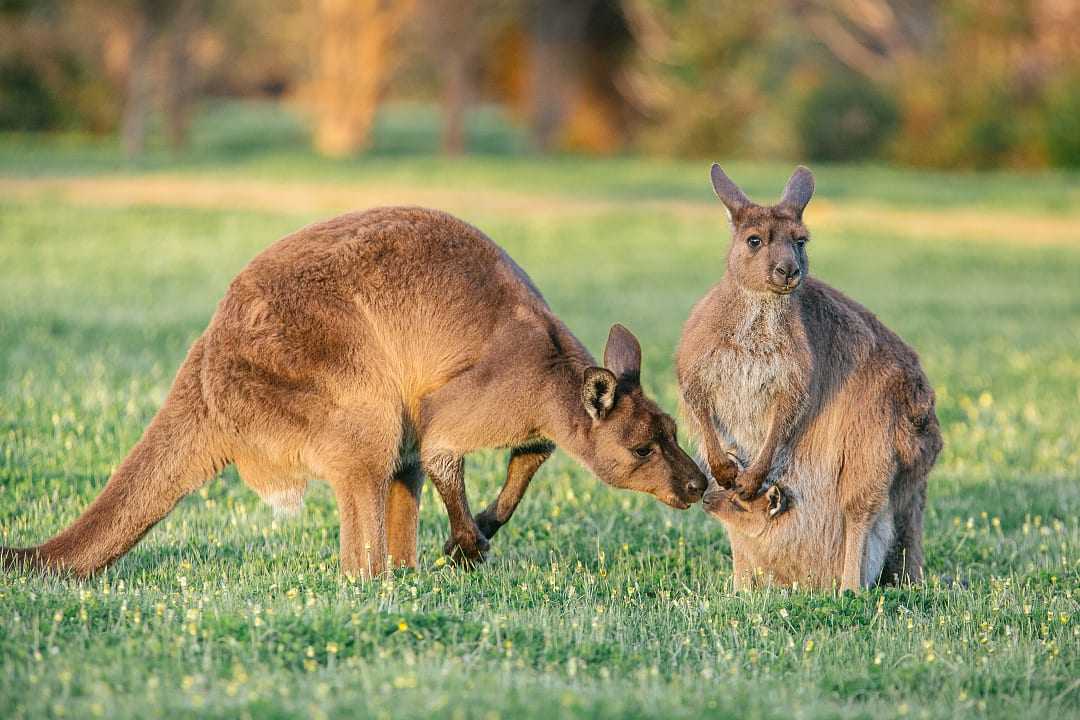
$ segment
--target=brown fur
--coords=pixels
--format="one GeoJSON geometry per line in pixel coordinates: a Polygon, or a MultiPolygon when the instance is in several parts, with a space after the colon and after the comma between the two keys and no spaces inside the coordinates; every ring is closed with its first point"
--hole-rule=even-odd
{"type": "Polygon", "coordinates": [[[231,461],[247,484],[271,502],[296,508],[311,477],[326,479],[335,493],[340,515],[341,564],[345,572],[367,576],[382,572],[388,563],[415,566],[417,515],[424,470],[430,475],[447,508],[452,532],[447,553],[473,561],[482,559],[490,536],[512,515],[533,474],[558,444],[611,485],[651,493],[672,506],[685,508],[700,498],[707,480],[675,442],[674,422],[640,390],[640,348],[632,335],[618,324],[611,329],[602,369],[550,309],[524,272],[482,232],[444,213],[416,208],[384,208],[341,216],[288,235],[259,255],[235,278],[202,337],[193,346],[162,409],[99,496],[74,524],[38,548],[0,550],[3,564],[20,562],[87,575],[119,558],[186,495],[231,461]],[[495,503],[474,520],[465,497],[463,455],[485,447],[513,447],[506,485],[495,503]]]}
{"type": "Polygon", "coordinates": [[[705,508],[720,519],[730,533],[737,586],[745,587],[759,570],[771,582],[829,587],[838,580],[844,589],[860,588],[878,581],[918,581],[923,573],[922,520],[928,474],[942,445],[932,391],[915,352],[864,307],[818,280],[809,277],[805,246],[808,236],[801,214],[813,191],[813,176],[803,167],[794,173],[778,206],[756,206],[714,165],[712,184],[730,214],[734,234],[724,278],[693,308],[678,349],[677,365],[684,406],[714,479],[706,496],[705,508]],[[739,516],[731,497],[745,504],[757,496],[764,484],[779,484],[791,508],[772,516],[750,506],[739,516]]]}

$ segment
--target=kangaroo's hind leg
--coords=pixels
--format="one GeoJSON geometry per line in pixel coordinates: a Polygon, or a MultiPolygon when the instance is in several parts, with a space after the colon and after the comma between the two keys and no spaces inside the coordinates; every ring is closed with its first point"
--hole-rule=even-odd
{"type": "Polygon", "coordinates": [[[900,460],[900,467],[889,490],[894,511],[895,539],[885,563],[882,582],[901,584],[922,582],[924,558],[923,549],[923,517],[927,495],[928,476],[942,448],[939,424],[933,406],[933,398],[925,388],[922,396],[916,395],[916,406],[909,409],[910,423],[902,425],[897,435],[897,455],[900,460]]]}
{"type": "Polygon", "coordinates": [[[317,447],[312,447],[312,456],[319,458],[313,470],[329,483],[334,492],[339,512],[341,569],[347,575],[372,578],[386,571],[388,550],[387,513],[392,473],[397,460],[401,431],[399,418],[377,413],[365,413],[361,416],[351,417],[336,430],[326,433],[317,447]]]}
{"type": "Polygon", "coordinates": [[[895,454],[900,465],[890,488],[890,497],[894,512],[895,538],[886,560],[881,582],[901,584],[921,582],[923,575],[923,516],[926,502],[928,476],[943,446],[939,424],[934,407],[934,396],[925,378],[919,374],[906,377],[906,385],[896,395],[905,401],[898,408],[903,420],[898,424],[895,439],[895,454]]]}
{"type": "Polygon", "coordinates": [[[869,443],[845,454],[839,478],[840,509],[843,522],[843,550],[840,590],[857,591],[876,582],[880,565],[872,569],[873,578],[866,572],[868,543],[876,541],[875,528],[877,520],[890,501],[890,491],[896,472],[896,466],[889,454],[873,443],[869,443]]]}
{"type": "Polygon", "coordinates": [[[390,484],[387,513],[388,551],[393,567],[416,567],[418,562],[417,539],[421,492],[425,478],[421,466],[414,460],[399,468],[394,475],[390,484]]]}
{"type": "Polygon", "coordinates": [[[886,559],[881,578],[882,583],[899,585],[921,582],[923,575],[924,556],[923,551],[923,519],[927,490],[926,476],[912,479],[901,474],[894,484],[893,501],[896,506],[894,514],[895,537],[886,559]]]}

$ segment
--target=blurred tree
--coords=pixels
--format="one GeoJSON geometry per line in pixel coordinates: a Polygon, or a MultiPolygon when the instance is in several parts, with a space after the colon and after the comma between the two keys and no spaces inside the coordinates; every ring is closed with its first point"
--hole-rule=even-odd
{"type": "Polygon", "coordinates": [[[1056,79],[1080,64],[1080,42],[1074,28],[1080,26],[1080,4],[1072,0],[1003,0],[991,3],[973,0],[794,0],[792,8],[833,57],[896,98],[903,116],[899,135],[891,154],[902,162],[919,165],[992,167],[1004,164],[1037,165],[1046,161],[1047,124],[1040,119],[1056,107],[1049,98],[1056,79]]]}
{"type": "Polygon", "coordinates": [[[126,93],[120,133],[123,146],[128,157],[134,157],[142,154],[146,144],[148,117],[150,113],[152,97],[152,69],[151,62],[155,28],[149,16],[154,14],[152,0],[131,4],[131,37],[126,69],[127,73],[126,93]]]}
{"type": "Polygon", "coordinates": [[[809,160],[843,162],[862,161],[877,156],[883,145],[891,136],[898,122],[898,111],[894,101],[866,79],[848,74],[839,74],[829,78],[809,95],[799,112],[796,122],[803,148],[809,160]]]}
{"type": "Polygon", "coordinates": [[[761,0],[752,4],[734,0],[688,0],[679,3],[662,0],[637,0],[627,3],[638,51],[630,82],[646,111],[648,121],[644,141],[648,149],[685,155],[711,155],[744,152],[766,145],[786,146],[786,141],[766,137],[777,124],[770,114],[782,90],[775,78],[785,74],[788,62],[787,49],[792,40],[781,0],[761,0]],[[757,132],[757,142],[749,143],[750,134],[757,132]]]}
{"type": "Polygon", "coordinates": [[[183,150],[188,142],[193,103],[197,97],[197,70],[193,56],[193,39],[205,20],[208,0],[175,0],[168,2],[153,0],[130,0],[126,3],[117,0],[113,10],[126,14],[131,34],[127,64],[127,88],[121,130],[123,144],[128,156],[138,156],[145,149],[150,115],[156,91],[161,100],[166,136],[173,150],[183,150]]]}
{"type": "Polygon", "coordinates": [[[533,146],[544,153],[558,146],[595,151],[612,151],[622,146],[627,138],[629,116],[633,115],[633,100],[620,80],[633,40],[622,5],[618,0],[531,0],[526,29],[529,43],[527,107],[533,146]]]}
{"type": "Polygon", "coordinates": [[[316,13],[302,0],[212,0],[207,20],[194,45],[197,60],[205,75],[204,88],[208,94],[227,97],[284,97],[300,90],[304,83],[311,75],[314,39],[319,30],[316,13]]]}
{"type": "Polygon", "coordinates": [[[170,145],[176,150],[186,148],[188,144],[194,103],[199,93],[198,67],[195,61],[193,44],[198,31],[205,20],[207,9],[205,0],[175,0],[175,5],[165,41],[166,62],[163,105],[167,137],[170,145]]]}
{"type": "Polygon", "coordinates": [[[314,141],[317,151],[330,156],[346,156],[366,147],[377,109],[396,61],[396,35],[413,11],[413,3],[404,0],[319,0],[315,41],[316,62],[312,93],[315,115],[314,141]]]}
{"type": "Polygon", "coordinates": [[[530,127],[534,146],[542,152],[553,149],[556,132],[565,119],[568,87],[580,64],[580,51],[583,43],[588,15],[597,0],[534,0],[528,30],[531,44],[530,57],[530,127]]]}
{"type": "Polygon", "coordinates": [[[486,60],[502,34],[506,32],[516,13],[520,12],[520,3],[514,0],[492,4],[483,0],[423,0],[416,10],[422,36],[419,44],[436,70],[439,80],[443,122],[441,143],[444,154],[457,155],[465,152],[465,114],[469,106],[477,100],[486,60]]]}
{"type": "Polygon", "coordinates": [[[1059,167],[1080,168],[1080,75],[1074,75],[1064,79],[1048,93],[1045,114],[1047,152],[1051,163],[1059,167]]]}
{"type": "Polygon", "coordinates": [[[366,147],[377,108],[386,97],[442,104],[442,148],[452,154],[465,150],[465,113],[479,99],[503,103],[527,127],[536,150],[618,151],[635,138],[645,151],[700,155],[740,153],[760,158],[809,154],[815,157],[881,157],[907,164],[981,167],[1077,163],[1076,111],[1080,88],[1080,2],[1073,0],[760,0],[754,3],[722,0],[339,0],[0,0],[0,129],[119,130],[130,154],[142,152],[159,111],[164,139],[176,149],[187,144],[194,106],[203,95],[295,97],[311,109],[314,145],[328,155],[346,155],[366,147]],[[900,113],[896,129],[891,131],[890,106],[900,113]]]}
{"type": "Polygon", "coordinates": [[[935,37],[938,9],[941,4],[938,0],[793,0],[792,6],[796,14],[815,37],[829,49],[834,56],[853,71],[879,83],[887,83],[894,80],[902,65],[929,45],[935,37]]]}
{"type": "Polygon", "coordinates": [[[88,0],[6,0],[0,7],[0,112],[0,129],[39,130],[85,128],[97,133],[114,130],[119,113],[118,75],[104,63],[104,39],[111,25],[111,15],[103,12],[88,0]]]}

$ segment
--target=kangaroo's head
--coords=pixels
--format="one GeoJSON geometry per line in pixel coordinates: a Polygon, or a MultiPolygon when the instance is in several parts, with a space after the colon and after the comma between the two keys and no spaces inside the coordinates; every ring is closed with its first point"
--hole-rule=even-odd
{"type": "Polygon", "coordinates": [[[728,212],[733,234],[727,262],[727,272],[736,284],[749,291],[787,295],[797,290],[808,272],[806,249],[809,233],[802,219],[804,209],[814,193],[814,177],[809,169],[799,166],[789,179],[779,203],[771,206],[756,205],[714,162],[711,169],[711,177],[714,190],[728,212]]]}
{"type": "Polygon", "coordinates": [[[676,442],[676,422],[643,393],[640,383],[641,349],[637,340],[624,326],[616,324],[611,329],[604,353],[604,367],[590,367],[585,370],[582,387],[582,400],[590,420],[587,430],[586,455],[583,459],[601,480],[613,486],[649,493],[672,507],[683,509],[700,500],[708,481],[698,467],[676,442]]]}
{"type": "Polygon", "coordinates": [[[787,493],[778,486],[770,486],[765,493],[749,501],[742,500],[737,491],[720,487],[713,482],[703,497],[702,507],[707,513],[723,521],[730,530],[745,536],[757,537],[764,533],[772,523],[790,508],[790,499],[787,493]]]}

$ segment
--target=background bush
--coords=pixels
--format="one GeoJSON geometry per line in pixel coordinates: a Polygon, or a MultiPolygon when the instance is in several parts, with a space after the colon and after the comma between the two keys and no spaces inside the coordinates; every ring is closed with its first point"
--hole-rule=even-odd
{"type": "Polygon", "coordinates": [[[898,123],[899,115],[895,102],[868,82],[848,75],[831,79],[810,94],[802,108],[797,121],[799,135],[804,153],[810,160],[846,162],[865,160],[876,156],[886,141],[893,135],[898,123]]]}
{"type": "Polygon", "coordinates": [[[1046,138],[1048,155],[1052,165],[1059,167],[1080,168],[1080,76],[1050,95],[1046,117],[1046,138]]]}

